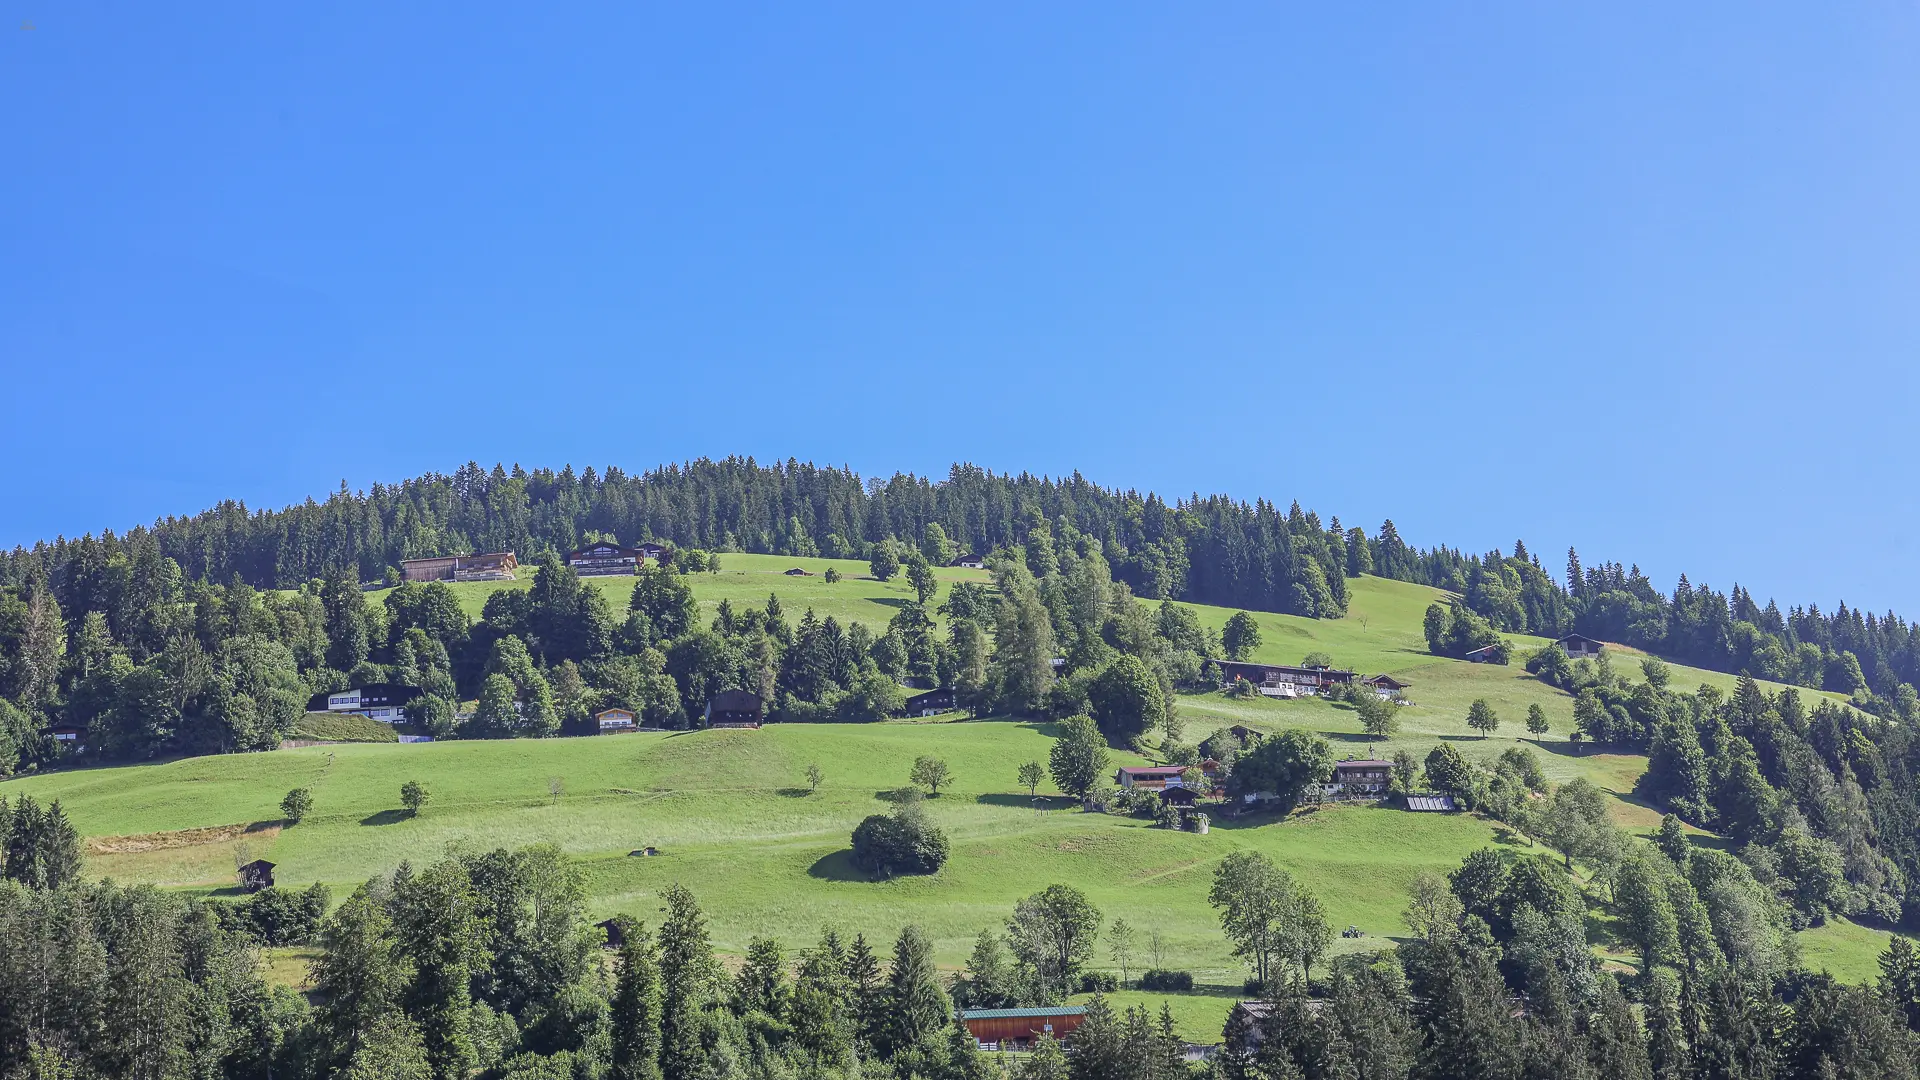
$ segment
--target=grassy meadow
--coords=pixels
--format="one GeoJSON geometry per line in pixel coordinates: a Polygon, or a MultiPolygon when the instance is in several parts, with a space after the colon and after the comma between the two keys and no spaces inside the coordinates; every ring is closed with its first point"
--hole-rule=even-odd
{"type": "MultiPolygon", "coordinates": [[[[454,847],[556,843],[584,869],[596,919],[622,911],[652,919],[662,890],[675,881],[691,887],[710,914],[717,948],[739,954],[756,934],[804,947],[827,925],[887,940],[908,921],[928,928],[943,966],[960,967],[977,932],[1000,924],[1018,898],[1058,881],[1081,887],[1109,920],[1122,916],[1138,930],[1136,970],[1148,965],[1147,931],[1158,928],[1166,966],[1192,970],[1201,986],[1193,995],[1122,995],[1154,1007],[1169,996],[1187,1037],[1212,1042],[1246,972],[1229,954],[1206,900],[1213,865],[1234,849],[1263,850],[1316,890],[1334,927],[1361,926],[1368,938],[1335,940],[1335,950],[1384,947],[1398,933],[1408,884],[1420,870],[1444,871],[1481,846],[1530,844],[1488,820],[1349,806],[1215,825],[1209,836],[1155,830],[1143,821],[1082,813],[1060,798],[1030,800],[1014,779],[1021,762],[1047,760],[1049,724],[954,719],[851,725],[773,725],[758,731],[705,731],[536,741],[337,745],[30,776],[0,784],[0,792],[60,800],[86,839],[90,872],[207,893],[229,889],[240,857],[272,859],[281,885],[328,882],[337,896],[404,860],[431,861],[454,847]],[[955,779],[927,806],[952,839],[952,861],[934,877],[870,882],[848,863],[847,836],[864,816],[884,810],[920,754],[944,757],[955,779]],[[281,828],[277,803],[289,788],[310,787],[315,809],[299,826],[281,828]],[[418,817],[399,810],[399,786],[411,779],[427,784],[432,800],[418,817]],[[814,791],[803,776],[817,762],[826,778],[814,791]],[[652,845],[658,857],[628,855],[652,845]]],[[[1296,662],[1315,649],[1365,673],[1390,672],[1412,683],[1400,733],[1388,743],[1369,742],[1350,708],[1319,700],[1233,700],[1217,693],[1181,697],[1188,741],[1222,725],[1323,731],[1344,757],[1453,742],[1471,756],[1492,756],[1517,742],[1532,745],[1555,780],[1585,777],[1615,795],[1618,821],[1646,831],[1659,816],[1631,795],[1645,758],[1573,750],[1570,697],[1511,668],[1440,660],[1426,654],[1420,618],[1438,591],[1371,577],[1352,582],[1352,614],[1330,623],[1262,613],[1262,662],[1296,662]],[[1473,699],[1486,698],[1506,722],[1490,739],[1469,732],[1463,719],[1473,699]],[[1538,744],[1523,729],[1527,705],[1540,703],[1554,727],[1538,744]]],[[[873,582],[860,562],[723,554],[721,573],[695,576],[695,593],[708,613],[723,599],[759,606],[774,592],[793,620],[807,609],[880,628],[912,594],[905,581],[873,582]],[[830,586],[819,575],[831,564],[846,577],[830,586]],[[784,576],[796,564],[817,576],[784,576]]],[[[1855,981],[1871,978],[1885,932],[1838,922],[1800,935],[1807,964],[1855,981]]],[[[494,588],[526,587],[523,582],[453,586],[473,616],[494,588]]],[[[1675,683],[1732,685],[1731,677],[1676,667],[1675,683]]],[[[589,579],[623,610],[631,578],[589,579]]],[[[304,953],[275,954],[275,974],[298,982],[304,953]]],[[[1203,622],[1220,627],[1231,610],[1195,606],[1203,622]]],[[[943,569],[942,582],[986,579],[985,572],[943,569]]],[[[1115,751],[1114,765],[1143,759],[1115,751]]]]}

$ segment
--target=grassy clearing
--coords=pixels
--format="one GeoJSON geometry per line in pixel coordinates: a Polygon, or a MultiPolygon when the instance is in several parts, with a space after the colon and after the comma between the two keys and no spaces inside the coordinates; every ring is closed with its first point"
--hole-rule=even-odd
{"type": "MultiPolygon", "coordinates": [[[[789,619],[796,620],[810,607],[821,619],[830,615],[843,623],[860,622],[882,631],[901,606],[915,599],[903,573],[884,583],[873,579],[864,561],[722,553],[720,572],[691,575],[690,579],[704,615],[710,618],[723,599],[737,607],[764,607],[769,595],[778,595],[789,619]],[[837,570],[843,579],[829,585],[823,578],[828,567],[837,570]],[[808,571],[811,576],[787,576],[785,572],[795,567],[808,571]]],[[[522,568],[519,580],[511,582],[449,583],[467,614],[478,620],[488,595],[497,590],[530,588],[534,575],[534,568],[522,568]]],[[[626,612],[634,582],[631,576],[586,577],[585,582],[602,591],[615,612],[626,612]]],[[[935,569],[941,586],[932,604],[938,605],[956,581],[990,582],[987,571],[945,567],[935,569]]],[[[383,600],[385,591],[368,594],[372,602],[383,600]]]]}
{"type": "Polygon", "coordinates": [[[290,736],[294,740],[306,739],[348,742],[393,743],[399,740],[392,726],[356,714],[305,713],[296,724],[290,736]]]}
{"type": "Polygon", "coordinates": [[[1797,935],[1804,967],[1816,971],[1826,971],[1843,982],[1866,983],[1879,979],[1878,958],[1888,947],[1893,934],[1836,917],[1820,927],[1812,928],[1797,935]]]}

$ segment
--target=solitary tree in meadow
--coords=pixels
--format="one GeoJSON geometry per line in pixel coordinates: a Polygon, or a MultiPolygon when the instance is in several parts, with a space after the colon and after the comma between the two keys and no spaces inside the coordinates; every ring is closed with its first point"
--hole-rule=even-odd
{"type": "Polygon", "coordinates": [[[874,579],[884,582],[898,574],[901,568],[900,560],[891,540],[884,540],[874,545],[869,561],[870,574],[874,579]]]}
{"type": "Polygon", "coordinates": [[[828,584],[834,584],[841,580],[841,575],[837,568],[829,567],[824,573],[824,581],[828,584]]]}
{"type": "Polygon", "coordinates": [[[1037,788],[1044,778],[1044,771],[1041,765],[1036,761],[1030,761],[1018,767],[1018,782],[1029,791],[1030,798],[1037,798],[1037,788]]]}
{"type": "Polygon", "coordinates": [[[1125,989],[1128,983],[1131,961],[1134,954],[1134,930],[1124,919],[1116,918],[1111,925],[1108,932],[1109,949],[1112,960],[1121,970],[1121,988],[1125,989]]]}
{"type": "Polygon", "coordinates": [[[809,785],[809,791],[816,791],[824,777],[823,771],[818,763],[812,763],[807,767],[805,775],[809,785]]]}
{"type": "Polygon", "coordinates": [[[935,573],[928,561],[917,552],[910,552],[906,565],[907,578],[916,595],[918,602],[924,606],[930,601],[937,591],[938,583],[935,573]]]}
{"type": "Polygon", "coordinates": [[[950,767],[944,760],[930,756],[920,756],[915,761],[910,777],[912,782],[927,787],[931,795],[938,796],[940,787],[950,782],[952,775],[950,767]]]}
{"type": "Polygon", "coordinates": [[[1535,736],[1536,742],[1549,731],[1549,724],[1544,711],[1538,703],[1533,703],[1529,705],[1526,724],[1528,731],[1535,736]]]}
{"type": "Polygon", "coordinates": [[[1061,734],[1050,750],[1049,770],[1055,784],[1060,790],[1083,800],[1101,781],[1109,762],[1106,741],[1091,717],[1082,715],[1068,718],[1061,722],[1061,734]]]}
{"type": "Polygon", "coordinates": [[[1494,710],[1485,699],[1476,699],[1470,707],[1467,719],[1468,726],[1480,732],[1484,739],[1499,727],[1499,719],[1494,710]]]}
{"type": "Polygon", "coordinates": [[[564,781],[562,777],[554,776],[548,778],[548,788],[552,804],[557,806],[558,798],[564,793],[564,781]]]}
{"type": "Polygon", "coordinates": [[[298,824],[312,808],[313,801],[310,790],[306,788],[297,788],[288,792],[280,804],[284,819],[291,824],[298,824]]]}
{"type": "Polygon", "coordinates": [[[1365,733],[1374,738],[1383,739],[1391,737],[1399,726],[1396,708],[1393,703],[1364,688],[1355,707],[1365,733]]]}
{"type": "Polygon", "coordinates": [[[417,815],[430,799],[430,794],[427,788],[417,781],[410,780],[402,786],[400,794],[403,807],[411,814],[417,815]]]}

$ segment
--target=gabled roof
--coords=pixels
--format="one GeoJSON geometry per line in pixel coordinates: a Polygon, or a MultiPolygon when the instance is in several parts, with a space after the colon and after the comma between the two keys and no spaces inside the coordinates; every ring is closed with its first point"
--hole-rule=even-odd
{"type": "Polygon", "coordinates": [[[1082,1006],[1068,1006],[1066,1007],[1047,1007],[964,1010],[960,1014],[963,1019],[1013,1018],[1038,1018],[1064,1016],[1083,1016],[1087,1010],[1082,1006]]]}
{"type": "Polygon", "coordinates": [[[714,711],[736,711],[759,710],[764,707],[763,699],[757,695],[743,690],[725,690],[713,696],[709,702],[709,710],[714,711]]]}
{"type": "Polygon", "coordinates": [[[1382,759],[1349,759],[1335,762],[1335,769],[1345,768],[1392,768],[1393,762],[1382,759]]]}
{"type": "Polygon", "coordinates": [[[1182,774],[1188,766],[1167,765],[1163,766],[1126,766],[1120,767],[1119,772],[1123,774],[1137,777],[1144,776],[1176,776],[1182,774]]]}
{"type": "Polygon", "coordinates": [[[610,543],[594,543],[569,553],[568,558],[573,560],[591,555],[600,556],[616,555],[621,556],[637,556],[642,553],[637,549],[623,547],[619,545],[610,543]]]}
{"type": "Polygon", "coordinates": [[[1586,642],[1595,645],[1604,645],[1604,642],[1586,635],[1577,633],[1571,633],[1555,640],[1554,644],[1564,644],[1570,642],[1586,642]]]}
{"type": "Polygon", "coordinates": [[[1411,683],[1403,681],[1389,674],[1379,674],[1368,677],[1363,681],[1370,685],[1388,687],[1398,689],[1410,687],[1411,683]]]}

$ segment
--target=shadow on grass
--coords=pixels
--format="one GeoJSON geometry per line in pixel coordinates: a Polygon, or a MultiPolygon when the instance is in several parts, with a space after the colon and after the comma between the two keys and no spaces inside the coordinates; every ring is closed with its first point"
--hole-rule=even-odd
{"type": "Polygon", "coordinates": [[[408,819],[414,815],[405,809],[390,809],[380,811],[360,820],[360,824],[366,826],[381,826],[394,824],[408,819]]]}
{"type": "Polygon", "coordinates": [[[864,882],[873,880],[853,864],[851,849],[842,849],[821,857],[808,868],[809,876],[817,879],[837,881],[864,882]]]}
{"type": "Polygon", "coordinates": [[[1531,846],[1529,841],[1512,829],[1505,826],[1496,826],[1493,832],[1493,839],[1498,844],[1525,848],[1531,846]]]}
{"type": "Polygon", "coordinates": [[[909,603],[906,599],[895,597],[867,597],[866,600],[873,603],[896,608],[905,608],[909,603]]]}
{"type": "Polygon", "coordinates": [[[791,798],[806,798],[813,794],[813,789],[802,787],[785,787],[777,789],[776,793],[781,796],[791,798]]]}
{"type": "Polygon", "coordinates": [[[975,802],[982,804],[1009,807],[1021,809],[1037,809],[1046,810],[1067,809],[1077,807],[1077,801],[1067,797],[1038,796],[1032,797],[1011,793],[990,793],[975,796],[975,802]]]}

